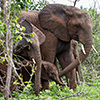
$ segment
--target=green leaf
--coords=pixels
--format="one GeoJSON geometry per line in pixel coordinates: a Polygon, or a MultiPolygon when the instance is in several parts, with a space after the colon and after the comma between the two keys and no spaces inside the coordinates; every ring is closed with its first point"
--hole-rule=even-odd
{"type": "Polygon", "coordinates": [[[22,35],[21,37],[19,34],[18,39],[22,40],[22,35]]]}
{"type": "Polygon", "coordinates": [[[0,63],[4,64],[2,63],[5,61],[5,57],[0,56],[0,63]]]}
{"type": "Polygon", "coordinates": [[[22,30],[26,30],[26,28],[22,26],[22,30]]]}

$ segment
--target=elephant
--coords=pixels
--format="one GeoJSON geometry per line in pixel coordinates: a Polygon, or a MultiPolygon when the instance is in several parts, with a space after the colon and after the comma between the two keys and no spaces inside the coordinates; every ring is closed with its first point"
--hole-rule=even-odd
{"type": "MultiPolygon", "coordinates": [[[[58,76],[58,72],[56,66],[53,64],[49,62],[43,61],[42,60],[41,74],[41,83],[42,87],[41,90],[45,90],[47,86],[44,85],[47,85],[43,83],[47,80],[51,80],[50,79],[54,81],[58,84],[64,86],[66,85],[60,81],[58,76]]],[[[24,65],[23,66],[21,65],[15,67],[20,68],[19,72],[18,70],[19,74],[21,73],[23,78],[23,82],[28,81],[29,81],[31,76],[30,75],[32,72],[32,67],[34,64],[32,61],[24,60],[20,62],[24,65]]],[[[33,75],[31,80],[33,84],[35,81],[35,75],[33,75]]]]}
{"type": "MultiPolygon", "coordinates": [[[[40,81],[41,71],[41,59],[40,46],[45,40],[45,35],[38,29],[33,25],[26,20],[22,18],[23,19],[18,19],[18,21],[16,21],[20,24],[21,28],[23,25],[25,28],[25,30],[21,31],[25,34],[23,36],[22,34],[22,39],[20,40],[18,40],[17,44],[15,46],[13,52],[14,50],[14,54],[15,56],[13,57],[16,57],[21,60],[25,59],[29,60],[33,60],[33,63],[35,59],[36,63],[35,61],[37,68],[35,74],[35,84],[36,82],[35,87],[35,94],[38,95],[40,88],[39,90],[40,86],[40,83],[41,79],[40,81]],[[25,55],[27,56],[24,56],[25,55]]],[[[17,33],[20,34],[21,36],[21,33],[17,33]]]]}
{"type": "MultiPolygon", "coordinates": [[[[69,82],[70,88],[74,90],[76,89],[76,73],[75,68],[86,59],[89,54],[91,50],[93,37],[92,35],[92,31],[93,23],[90,16],[88,12],[72,6],[69,6],[61,4],[48,4],[40,11],[27,11],[29,12],[23,11],[22,10],[21,15],[22,19],[23,17],[28,21],[34,25],[40,30],[41,30],[46,37],[46,39],[42,45],[40,45],[40,49],[42,58],[44,61],[50,62],[54,64],[56,58],[58,59],[61,66],[63,68],[61,72],[60,70],[59,77],[60,77],[64,75],[68,78],[69,82]],[[84,48],[84,50],[82,49],[78,57],[75,59],[72,53],[71,46],[71,40],[73,39],[80,42],[84,48]]],[[[49,85],[49,82],[48,81],[45,83],[49,85]]]]}

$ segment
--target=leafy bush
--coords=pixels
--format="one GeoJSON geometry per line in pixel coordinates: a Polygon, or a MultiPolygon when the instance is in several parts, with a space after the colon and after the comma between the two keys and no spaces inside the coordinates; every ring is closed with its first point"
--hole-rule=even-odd
{"type": "MultiPolygon", "coordinates": [[[[54,82],[50,82],[50,90],[41,91],[37,97],[34,93],[34,91],[31,85],[33,84],[30,84],[30,88],[27,88],[27,90],[23,92],[24,91],[16,92],[14,90],[13,95],[15,95],[15,97],[9,99],[12,100],[24,100],[22,99],[27,100],[59,100],[61,98],[65,98],[61,100],[92,100],[90,99],[99,100],[100,98],[100,81],[99,83],[96,79],[96,81],[91,82],[93,83],[88,83],[92,86],[88,86],[88,85],[84,83],[78,86],[77,87],[76,91],[70,90],[67,86],[61,87],[63,86],[56,85],[56,83],[54,82]]],[[[4,98],[1,92],[0,94],[0,100],[4,100],[4,98]]]]}

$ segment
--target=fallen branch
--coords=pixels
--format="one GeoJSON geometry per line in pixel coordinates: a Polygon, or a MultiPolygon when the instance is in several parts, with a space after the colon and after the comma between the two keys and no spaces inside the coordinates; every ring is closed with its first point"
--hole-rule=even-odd
{"type": "Polygon", "coordinates": [[[67,96],[68,97],[64,97],[60,99],[55,99],[58,100],[63,100],[67,98],[73,97],[77,97],[81,96],[82,97],[86,96],[89,92],[88,92],[84,94],[84,92],[77,92],[76,94],[72,94],[67,96]]]}

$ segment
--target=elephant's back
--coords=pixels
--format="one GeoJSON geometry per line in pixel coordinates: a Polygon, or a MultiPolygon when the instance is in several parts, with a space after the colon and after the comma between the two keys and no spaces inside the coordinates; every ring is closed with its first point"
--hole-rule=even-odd
{"type": "Polygon", "coordinates": [[[38,22],[38,15],[39,11],[31,11],[25,12],[27,11],[22,10],[20,14],[22,14],[18,17],[20,18],[24,17],[25,20],[26,18],[26,20],[34,25],[38,22]]]}

